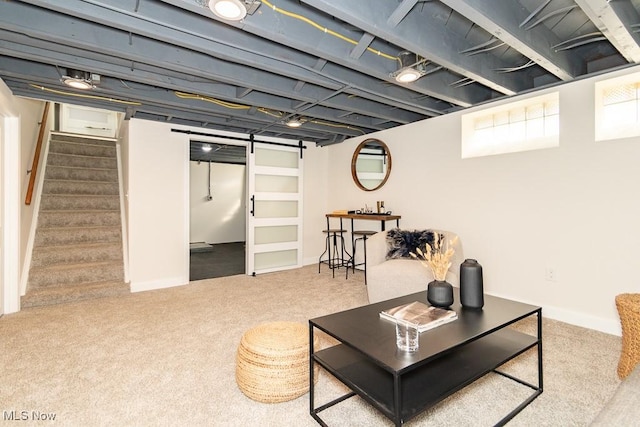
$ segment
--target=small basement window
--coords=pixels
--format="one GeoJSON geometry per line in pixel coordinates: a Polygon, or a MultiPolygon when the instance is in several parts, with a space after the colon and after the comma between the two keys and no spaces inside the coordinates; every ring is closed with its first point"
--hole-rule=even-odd
{"type": "Polygon", "coordinates": [[[478,157],[556,147],[559,145],[559,96],[557,92],[552,94],[527,99],[463,115],[462,120],[462,158],[478,157]]]}
{"type": "Polygon", "coordinates": [[[595,86],[595,126],[596,140],[616,139],[636,136],[640,136],[640,73],[635,73],[630,75],[598,82],[595,86]]]}

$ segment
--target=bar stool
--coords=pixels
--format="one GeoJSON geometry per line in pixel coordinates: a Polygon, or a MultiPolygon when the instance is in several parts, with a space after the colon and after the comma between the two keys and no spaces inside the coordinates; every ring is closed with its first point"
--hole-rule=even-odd
{"type": "MultiPolygon", "coordinates": [[[[365,230],[357,230],[352,232],[353,240],[353,255],[349,261],[351,263],[353,272],[355,273],[355,267],[358,266],[363,265],[364,269],[365,285],[367,285],[366,264],[366,241],[368,237],[372,235],[377,233],[377,231],[365,230]],[[363,240],[363,248],[364,262],[356,264],[355,258],[356,254],[356,247],[359,240],[363,240]]],[[[349,269],[347,264],[346,275],[347,280],[348,278],[348,271],[349,269]]]]}
{"type": "Polygon", "coordinates": [[[343,235],[347,231],[341,228],[335,229],[328,228],[322,231],[326,234],[326,243],[324,252],[320,255],[318,265],[318,271],[320,274],[320,268],[322,263],[327,264],[332,271],[332,276],[335,277],[335,269],[345,265],[348,267],[348,260],[346,264],[344,254],[350,255],[346,252],[343,235]],[[327,260],[322,259],[325,254],[327,254],[327,260]],[[339,239],[340,243],[337,243],[339,239]]]}

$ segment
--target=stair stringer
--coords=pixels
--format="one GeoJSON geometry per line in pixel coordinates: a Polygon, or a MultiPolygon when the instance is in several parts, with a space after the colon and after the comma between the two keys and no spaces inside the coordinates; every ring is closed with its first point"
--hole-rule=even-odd
{"type": "Polygon", "coordinates": [[[128,240],[128,233],[127,218],[125,206],[124,185],[122,166],[121,143],[116,142],[117,165],[120,201],[120,212],[122,233],[122,241],[124,277],[125,283],[130,283],[129,261],[128,240]]]}
{"type": "Polygon", "coordinates": [[[20,296],[23,297],[26,293],[30,269],[32,261],[33,251],[40,209],[41,195],[44,184],[44,178],[46,174],[47,162],[48,154],[51,138],[54,132],[49,130],[45,145],[43,155],[40,160],[41,164],[39,170],[40,171],[36,181],[33,200],[35,200],[33,208],[31,226],[29,232],[23,266],[20,278],[20,296]]]}

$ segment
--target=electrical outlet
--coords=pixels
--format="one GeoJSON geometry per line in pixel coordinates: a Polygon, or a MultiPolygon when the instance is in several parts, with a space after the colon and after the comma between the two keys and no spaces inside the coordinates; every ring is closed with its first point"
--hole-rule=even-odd
{"type": "Polygon", "coordinates": [[[554,267],[547,267],[545,270],[545,280],[548,281],[556,281],[557,279],[557,273],[554,267]]]}

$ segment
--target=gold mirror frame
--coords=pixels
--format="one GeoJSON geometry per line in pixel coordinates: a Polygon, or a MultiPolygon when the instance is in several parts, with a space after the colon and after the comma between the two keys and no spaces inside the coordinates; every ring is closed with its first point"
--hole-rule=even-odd
{"type": "Polygon", "coordinates": [[[354,153],[352,158],[351,167],[352,176],[355,183],[359,188],[365,191],[374,191],[380,189],[385,184],[389,177],[392,165],[391,153],[385,143],[377,139],[370,138],[365,140],[359,144],[354,153]],[[356,167],[359,155],[364,148],[368,146],[370,147],[376,145],[380,146],[383,154],[386,158],[384,161],[386,165],[386,171],[384,177],[380,183],[373,188],[366,187],[361,181],[358,175],[357,167],[356,167]]]}

